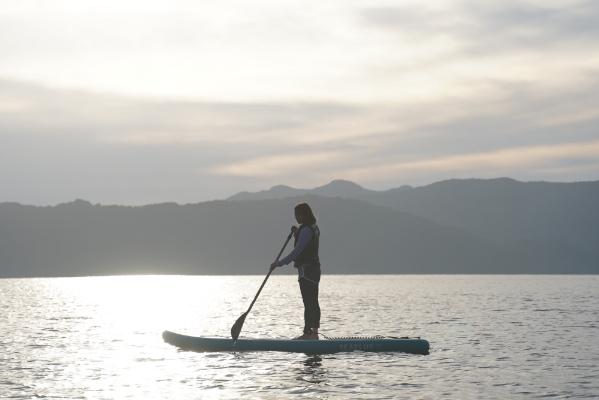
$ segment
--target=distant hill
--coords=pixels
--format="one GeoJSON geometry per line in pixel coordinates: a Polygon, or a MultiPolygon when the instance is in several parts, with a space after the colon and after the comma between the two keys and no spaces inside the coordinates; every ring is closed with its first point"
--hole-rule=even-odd
{"type": "MultiPolygon", "coordinates": [[[[380,206],[364,201],[332,196],[338,193],[379,196],[379,192],[362,190],[356,185],[338,182],[319,189],[321,196],[309,194],[286,198],[249,201],[217,201],[184,205],[169,203],[135,207],[94,205],[82,200],[50,207],[38,207],[9,203],[0,204],[0,277],[37,276],[67,276],[148,273],[196,274],[264,274],[293,222],[293,206],[301,201],[308,201],[316,211],[322,232],[322,255],[324,273],[599,273],[599,268],[594,251],[583,252],[568,241],[553,243],[538,240],[498,243],[454,226],[449,226],[385,206],[380,206]]],[[[432,192],[435,196],[455,186],[449,182],[423,189],[402,189],[385,193],[391,197],[403,191],[426,197],[432,192]]],[[[419,204],[423,210],[434,208],[435,202],[443,202],[443,197],[419,204]]],[[[583,227],[572,227],[593,234],[595,227],[587,227],[585,222],[583,227]]],[[[495,221],[501,214],[488,212],[488,221],[495,221]]],[[[414,208],[415,198],[407,198],[404,203],[414,208]]],[[[458,191],[466,198],[473,195],[463,189],[458,191]]],[[[485,217],[479,209],[473,208],[473,214],[485,217]]]]}
{"type": "Polygon", "coordinates": [[[335,180],[324,186],[308,189],[298,189],[283,185],[277,185],[268,190],[253,193],[249,192],[241,192],[230,197],[228,200],[234,201],[253,200],[276,199],[281,199],[291,197],[301,196],[309,194],[328,197],[340,197],[358,199],[368,199],[368,196],[376,195],[377,192],[366,189],[352,182],[344,180],[335,180]]]}
{"type": "MultiPolygon", "coordinates": [[[[556,252],[567,259],[566,255],[571,256],[571,262],[589,262],[599,259],[599,181],[567,183],[533,182],[521,182],[508,178],[486,179],[449,180],[421,187],[402,187],[385,191],[368,190],[348,181],[334,181],[327,185],[312,189],[300,189],[287,188],[286,192],[294,195],[318,194],[324,196],[351,198],[357,199],[421,217],[445,226],[452,226],[504,247],[519,248],[524,252],[556,252]]],[[[276,198],[284,198],[282,191],[270,190],[257,193],[245,193],[232,196],[231,200],[246,200],[276,198]]]]}
{"type": "Polygon", "coordinates": [[[241,193],[228,200],[184,205],[169,203],[135,207],[94,205],[83,200],[47,207],[26,206],[15,203],[0,203],[0,277],[25,276],[64,276],[147,273],[206,274],[260,274],[265,272],[293,221],[293,205],[307,200],[315,209],[322,232],[322,252],[323,268],[326,273],[599,273],[599,182],[562,183],[520,182],[503,178],[490,180],[452,180],[421,187],[403,187],[386,191],[372,191],[348,181],[334,181],[327,185],[313,189],[296,189],[283,185],[258,193],[241,193]]]}

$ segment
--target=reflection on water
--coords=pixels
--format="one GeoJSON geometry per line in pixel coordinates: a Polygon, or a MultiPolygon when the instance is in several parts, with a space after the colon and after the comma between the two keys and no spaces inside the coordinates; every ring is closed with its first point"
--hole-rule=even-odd
{"type": "Polygon", "coordinates": [[[296,379],[303,381],[315,384],[326,383],[326,369],[322,365],[322,358],[319,356],[311,356],[303,361],[303,367],[297,368],[298,378],[296,379]]]}
{"type": "MultiPolygon", "coordinates": [[[[328,399],[467,398],[594,397],[599,390],[599,276],[325,276],[321,286],[322,332],[332,335],[365,335],[422,336],[431,342],[431,355],[421,356],[396,353],[347,353],[314,357],[290,353],[196,353],[179,351],[161,341],[161,332],[166,329],[190,335],[227,337],[232,324],[248,305],[264,277],[125,276],[84,278],[0,280],[0,399],[43,397],[101,399],[238,399],[324,398],[328,399]]],[[[301,333],[303,310],[297,283],[293,276],[275,276],[270,279],[244,325],[241,337],[293,337],[301,333]]]]}

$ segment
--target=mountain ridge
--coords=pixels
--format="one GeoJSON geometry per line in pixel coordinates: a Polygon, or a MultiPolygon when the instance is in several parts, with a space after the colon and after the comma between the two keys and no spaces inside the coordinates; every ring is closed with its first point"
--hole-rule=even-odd
{"type": "MultiPolygon", "coordinates": [[[[419,216],[442,225],[455,227],[500,244],[511,244],[515,241],[551,241],[562,240],[571,242],[585,251],[599,248],[599,193],[599,181],[567,182],[523,182],[510,178],[502,177],[490,179],[452,179],[412,188],[394,188],[382,191],[375,191],[367,189],[351,194],[343,193],[319,193],[325,196],[335,196],[358,199],[376,205],[385,207],[419,216]]],[[[231,196],[232,201],[253,200],[254,196],[246,194],[243,198],[236,196],[231,196]]],[[[270,199],[268,191],[261,191],[259,199],[270,199]]],[[[304,195],[316,192],[319,188],[302,190],[304,195]]]]}
{"type": "Polygon", "coordinates": [[[0,277],[101,275],[143,273],[188,274],[261,274],[292,223],[294,205],[305,200],[314,208],[322,233],[322,251],[323,269],[325,273],[599,273],[599,182],[565,184],[527,183],[504,179],[500,180],[446,181],[442,184],[376,192],[343,180],[319,187],[319,194],[303,192],[296,196],[248,201],[218,200],[180,205],[172,202],[135,206],[101,205],[80,199],[52,206],[30,206],[17,203],[0,203],[0,277]]]}

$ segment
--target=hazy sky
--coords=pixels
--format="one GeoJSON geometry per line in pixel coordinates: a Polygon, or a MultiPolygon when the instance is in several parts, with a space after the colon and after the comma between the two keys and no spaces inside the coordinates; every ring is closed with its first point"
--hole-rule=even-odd
{"type": "Polygon", "coordinates": [[[508,176],[523,180],[575,181],[599,179],[599,6],[598,0],[470,1],[320,1],[71,0],[0,0],[0,200],[49,205],[82,197],[93,202],[137,204],[165,201],[191,202],[224,197],[241,190],[260,190],[279,183],[310,188],[341,177],[374,189],[425,184],[448,178],[508,176]]]}

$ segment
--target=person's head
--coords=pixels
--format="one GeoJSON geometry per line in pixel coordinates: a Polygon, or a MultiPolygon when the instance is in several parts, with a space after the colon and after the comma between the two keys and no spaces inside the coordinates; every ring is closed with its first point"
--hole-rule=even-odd
{"type": "Polygon", "coordinates": [[[295,218],[299,224],[303,224],[312,225],[316,223],[316,219],[310,207],[307,203],[301,203],[295,206],[295,218]]]}

